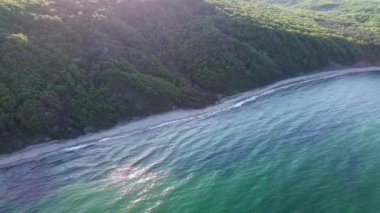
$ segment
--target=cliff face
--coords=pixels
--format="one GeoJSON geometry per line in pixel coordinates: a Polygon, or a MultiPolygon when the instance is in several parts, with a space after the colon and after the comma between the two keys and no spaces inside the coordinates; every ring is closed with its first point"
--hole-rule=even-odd
{"type": "MultiPolygon", "coordinates": [[[[228,95],[254,88],[281,79],[314,70],[321,70],[332,62],[347,65],[352,64],[362,58],[369,58],[378,48],[372,33],[367,33],[373,39],[361,38],[355,34],[359,28],[352,28],[352,34],[325,26],[312,15],[301,14],[288,9],[255,2],[204,1],[198,0],[97,0],[91,1],[65,0],[49,1],[45,0],[19,1],[0,0],[0,139],[0,153],[9,152],[46,140],[73,137],[88,131],[94,131],[137,116],[143,116],[176,108],[198,108],[215,102],[218,95],[228,95]]],[[[326,15],[323,23],[330,21],[326,15]]]]}

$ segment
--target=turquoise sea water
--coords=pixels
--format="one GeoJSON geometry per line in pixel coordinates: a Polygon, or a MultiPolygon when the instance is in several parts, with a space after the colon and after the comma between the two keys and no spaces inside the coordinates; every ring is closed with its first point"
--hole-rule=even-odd
{"type": "Polygon", "coordinates": [[[0,212],[170,212],[368,212],[380,212],[380,73],[372,72],[347,75],[307,82],[296,83],[274,89],[263,91],[260,95],[250,96],[207,113],[185,116],[180,119],[127,132],[120,131],[99,139],[82,137],[83,143],[46,153],[42,156],[0,168],[0,212]]]}

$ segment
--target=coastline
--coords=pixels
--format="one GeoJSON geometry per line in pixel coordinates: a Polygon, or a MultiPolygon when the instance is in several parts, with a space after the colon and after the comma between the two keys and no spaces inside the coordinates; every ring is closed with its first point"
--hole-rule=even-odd
{"type": "Polygon", "coordinates": [[[176,110],[142,118],[119,124],[109,129],[99,131],[95,133],[86,134],[75,139],[52,141],[35,145],[29,146],[19,151],[14,152],[10,154],[0,155],[0,168],[9,167],[25,162],[38,160],[48,156],[63,152],[69,152],[97,144],[106,142],[112,138],[118,137],[121,138],[126,137],[131,134],[136,133],[155,128],[160,128],[178,122],[195,119],[206,118],[220,113],[238,108],[246,104],[254,101],[259,97],[267,95],[290,86],[312,82],[350,74],[371,72],[376,71],[380,71],[380,67],[367,66],[369,67],[360,67],[354,68],[352,67],[334,70],[316,72],[309,74],[282,80],[260,88],[230,96],[222,98],[213,105],[201,109],[183,110],[176,110]]]}

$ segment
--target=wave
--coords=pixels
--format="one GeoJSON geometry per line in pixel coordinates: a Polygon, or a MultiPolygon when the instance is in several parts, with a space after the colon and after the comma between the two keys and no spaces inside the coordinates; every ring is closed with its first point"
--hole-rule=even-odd
{"type": "Polygon", "coordinates": [[[231,107],[229,109],[239,108],[248,103],[250,103],[256,100],[257,100],[257,96],[253,96],[253,97],[247,99],[239,102],[235,104],[231,107]]]}
{"type": "Polygon", "coordinates": [[[104,138],[98,141],[99,142],[101,142],[99,143],[105,142],[113,139],[109,137],[105,137],[107,138],[104,138]]]}
{"type": "Polygon", "coordinates": [[[93,144],[83,144],[85,145],[80,145],[67,148],[63,149],[64,152],[69,152],[78,150],[84,148],[95,145],[93,144]]]}

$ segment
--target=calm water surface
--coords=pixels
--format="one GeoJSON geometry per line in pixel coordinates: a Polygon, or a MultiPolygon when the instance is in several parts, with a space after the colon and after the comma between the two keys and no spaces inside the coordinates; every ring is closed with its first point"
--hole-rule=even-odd
{"type": "Polygon", "coordinates": [[[95,140],[89,138],[86,143],[60,149],[29,161],[0,168],[0,212],[100,212],[251,212],[380,212],[380,73],[372,72],[347,75],[304,83],[297,83],[266,91],[260,95],[248,97],[218,110],[128,132],[117,132],[110,136],[95,140]]]}

